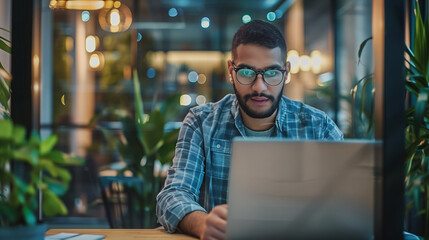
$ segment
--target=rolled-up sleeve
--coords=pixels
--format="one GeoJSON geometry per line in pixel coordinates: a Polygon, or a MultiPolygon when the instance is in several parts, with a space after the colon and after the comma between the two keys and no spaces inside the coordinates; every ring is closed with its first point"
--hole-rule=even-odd
{"type": "Polygon", "coordinates": [[[191,111],[186,117],[181,128],[176,146],[175,155],[173,161],[173,165],[168,171],[167,178],[164,187],[158,195],[156,211],[158,220],[168,232],[172,233],[176,231],[179,223],[186,214],[195,211],[202,211],[206,212],[206,210],[198,204],[199,191],[204,177],[204,160],[203,139],[201,130],[199,127],[198,119],[191,111]]]}

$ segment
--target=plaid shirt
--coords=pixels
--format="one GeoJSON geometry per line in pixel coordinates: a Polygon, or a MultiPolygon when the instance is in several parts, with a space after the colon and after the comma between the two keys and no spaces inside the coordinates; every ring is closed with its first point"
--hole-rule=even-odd
{"type": "MultiPolygon", "coordinates": [[[[203,106],[192,108],[184,120],[178,138],[173,165],[169,170],[163,190],[157,195],[157,212],[158,220],[168,232],[176,231],[178,224],[185,215],[193,211],[209,212],[214,206],[226,203],[228,192],[228,180],[232,139],[237,136],[246,136],[245,127],[242,120],[237,99],[234,94],[229,94],[216,103],[210,103],[203,106]]],[[[275,122],[275,137],[282,138],[331,140],[343,140],[343,135],[333,121],[323,112],[300,102],[293,101],[282,96],[275,122]]]]}

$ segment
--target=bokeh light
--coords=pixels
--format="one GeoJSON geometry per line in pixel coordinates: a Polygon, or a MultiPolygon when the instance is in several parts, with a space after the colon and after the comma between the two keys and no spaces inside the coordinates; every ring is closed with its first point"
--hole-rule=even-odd
{"type": "Polygon", "coordinates": [[[293,74],[295,74],[299,72],[299,67],[300,61],[298,52],[295,50],[290,50],[287,55],[287,61],[289,61],[291,66],[291,68],[290,72],[293,74]]]}
{"type": "Polygon", "coordinates": [[[192,100],[191,96],[187,94],[183,94],[182,96],[181,94],[180,101],[180,105],[185,106],[189,106],[191,104],[192,100]]]}
{"type": "Polygon", "coordinates": [[[316,74],[320,73],[321,69],[322,61],[322,56],[320,51],[316,50],[313,50],[310,55],[311,59],[312,67],[311,65],[312,72],[316,74]]]}
{"type": "Polygon", "coordinates": [[[278,19],[282,18],[283,14],[284,13],[280,10],[276,10],[275,12],[277,20],[278,19]]]}
{"type": "Polygon", "coordinates": [[[138,33],[137,36],[137,42],[140,42],[142,38],[142,34],[140,33],[138,33]]]}
{"type": "Polygon", "coordinates": [[[119,1],[115,1],[114,4],[114,8],[120,8],[121,4],[121,2],[119,1]]]}
{"type": "Polygon", "coordinates": [[[208,28],[210,25],[210,19],[207,17],[203,17],[201,20],[201,27],[204,28],[208,28]]]}
{"type": "Polygon", "coordinates": [[[198,105],[202,105],[206,103],[206,97],[203,95],[198,95],[196,98],[196,102],[198,105]]]}
{"type": "Polygon", "coordinates": [[[97,41],[95,36],[90,35],[86,37],[86,43],[85,47],[87,52],[90,53],[94,52],[96,49],[97,45],[97,41]]]}
{"type": "Polygon", "coordinates": [[[266,14],[268,15],[266,16],[269,21],[274,21],[276,18],[276,14],[274,12],[270,12],[266,14]]]}
{"type": "Polygon", "coordinates": [[[151,79],[155,77],[156,75],[156,70],[153,68],[149,68],[146,73],[147,77],[151,79]]]}
{"type": "Polygon", "coordinates": [[[311,59],[310,57],[306,55],[302,55],[300,58],[300,69],[303,71],[309,71],[311,68],[311,59]]]}
{"type": "Polygon", "coordinates": [[[189,72],[188,77],[189,82],[190,82],[194,83],[198,81],[198,73],[194,71],[190,71],[192,72],[189,72]]]}
{"type": "Polygon", "coordinates": [[[113,26],[118,26],[120,23],[120,15],[119,10],[115,9],[113,9],[110,13],[110,24],[113,26]]]}
{"type": "Polygon", "coordinates": [[[100,52],[93,52],[95,53],[91,54],[89,61],[89,66],[90,66],[92,70],[97,70],[95,71],[101,70],[104,66],[104,55],[100,52]]]}
{"type": "Polygon", "coordinates": [[[207,78],[206,78],[205,74],[199,74],[198,77],[198,83],[200,84],[204,84],[205,83],[207,78]]]}
{"type": "Polygon", "coordinates": [[[81,14],[81,18],[83,22],[88,22],[90,19],[90,13],[87,11],[83,11],[81,14]]]}
{"type": "Polygon", "coordinates": [[[178,12],[176,8],[170,8],[168,12],[169,16],[172,17],[176,17],[178,14],[178,12]]]}
{"type": "Polygon", "coordinates": [[[245,14],[247,15],[243,15],[242,18],[242,22],[245,24],[251,21],[252,20],[250,16],[251,15],[245,14]]]}

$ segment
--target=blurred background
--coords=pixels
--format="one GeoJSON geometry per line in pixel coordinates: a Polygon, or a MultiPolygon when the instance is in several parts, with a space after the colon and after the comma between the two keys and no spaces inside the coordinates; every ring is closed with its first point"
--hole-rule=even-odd
{"type": "MultiPolygon", "coordinates": [[[[86,159],[85,166],[72,168],[73,182],[67,195],[63,197],[69,210],[69,216],[50,219],[51,223],[62,227],[85,228],[97,228],[108,227],[97,177],[99,173],[113,168],[123,160],[111,140],[103,131],[109,130],[117,138],[121,138],[122,126],[116,114],[107,114],[108,110],[133,113],[134,103],[133,73],[135,69],[140,82],[145,112],[149,113],[155,106],[173,94],[180,94],[179,111],[174,120],[165,125],[166,130],[179,127],[189,108],[221,99],[225,94],[234,92],[232,86],[227,79],[227,61],[231,56],[231,42],[236,29],[255,18],[273,23],[284,33],[288,47],[288,59],[292,66],[285,89],[285,95],[292,99],[302,101],[326,112],[337,124],[347,138],[374,138],[368,120],[356,106],[354,87],[358,81],[373,72],[372,47],[369,43],[358,60],[359,45],[371,35],[371,0],[168,0],[68,1],[42,0],[34,3],[40,14],[41,24],[33,28],[34,34],[40,34],[40,59],[34,60],[41,63],[40,81],[40,128],[43,135],[54,133],[59,135],[61,150],[76,154],[86,159]],[[90,124],[91,120],[100,116],[97,128],[90,124]]],[[[11,0],[1,0],[0,5],[0,27],[11,29],[11,0]]],[[[10,55],[0,55],[1,61],[6,69],[10,69],[10,55]]],[[[167,166],[157,166],[160,171],[167,166]]],[[[5,37],[10,39],[10,34],[4,33],[5,37]]]]}

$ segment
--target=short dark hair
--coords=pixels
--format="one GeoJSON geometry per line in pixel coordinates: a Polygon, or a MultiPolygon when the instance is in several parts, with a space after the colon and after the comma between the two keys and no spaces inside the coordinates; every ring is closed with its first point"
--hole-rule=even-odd
{"type": "Polygon", "coordinates": [[[263,46],[272,49],[278,47],[281,49],[282,58],[286,61],[286,53],[287,49],[285,40],[282,34],[277,27],[267,22],[260,20],[254,20],[250,22],[241,26],[235,34],[232,43],[232,57],[234,60],[237,56],[236,48],[241,44],[254,44],[263,46]]]}

